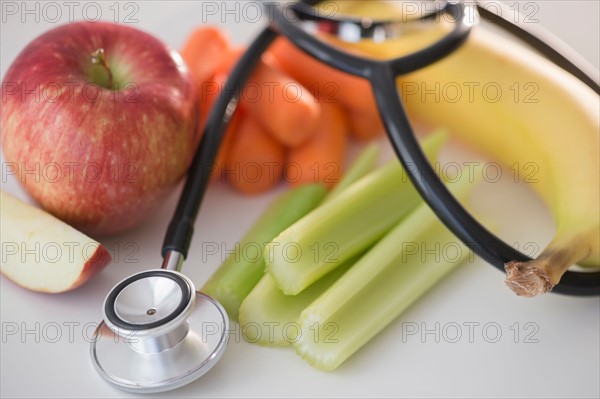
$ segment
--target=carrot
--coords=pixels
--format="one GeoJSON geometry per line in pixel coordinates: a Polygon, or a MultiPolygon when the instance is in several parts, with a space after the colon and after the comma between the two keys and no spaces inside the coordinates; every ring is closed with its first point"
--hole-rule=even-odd
{"type": "Polygon", "coordinates": [[[201,128],[203,129],[208,119],[210,112],[220,93],[222,89],[223,80],[224,76],[219,74],[214,77],[203,83],[200,88],[200,110],[201,128]]]}
{"type": "Polygon", "coordinates": [[[220,91],[220,83],[214,80],[217,67],[221,62],[221,60],[229,50],[230,46],[227,38],[219,29],[212,27],[201,27],[193,32],[189,37],[183,48],[181,53],[189,68],[192,75],[196,81],[200,95],[199,101],[200,119],[197,136],[201,139],[208,116],[209,111],[216,99],[220,91]]]}
{"type": "Polygon", "coordinates": [[[323,102],[339,101],[347,108],[359,110],[374,108],[374,100],[369,83],[364,79],[342,72],[315,59],[301,51],[286,39],[277,39],[269,49],[268,53],[281,69],[290,76],[309,88],[323,102]]]}
{"type": "MultiPolygon", "coordinates": [[[[227,76],[218,73],[210,80],[204,84],[201,90],[199,107],[200,109],[200,122],[198,128],[198,138],[203,135],[211,110],[225,82],[227,76]]],[[[225,161],[227,152],[231,144],[239,119],[242,118],[240,110],[237,110],[229,124],[225,133],[213,167],[212,182],[216,182],[223,179],[225,167],[225,161]]]]}
{"type": "MultiPolygon", "coordinates": [[[[292,148],[300,146],[309,139],[316,129],[320,111],[320,105],[308,90],[296,81],[261,60],[243,90],[239,105],[244,109],[264,127],[266,131],[286,147],[292,148]]],[[[227,55],[223,57],[218,68],[218,72],[229,73],[245,50],[240,48],[229,51],[227,55]]]]}
{"type": "Polygon", "coordinates": [[[228,53],[222,60],[221,66],[216,69],[215,74],[211,79],[203,84],[201,88],[200,98],[201,104],[201,118],[206,121],[209,117],[210,111],[227,82],[228,76],[230,71],[225,67],[223,67],[223,64],[233,64],[236,62],[232,62],[231,55],[233,53],[228,53]]]}
{"type": "Polygon", "coordinates": [[[275,186],[280,182],[285,158],[285,148],[278,141],[273,138],[252,118],[246,117],[240,119],[230,147],[226,155],[226,172],[227,181],[238,191],[245,194],[255,194],[263,192],[275,186]]]}
{"type": "Polygon", "coordinates": [[[201,114],[205,121],[208,117],[211,109],[216,100],[226,84],[228,77],[236,62],[243,53],[244,49],[240,48],[234,48],[236,49],[231,49],[224,53],[222,55],[217,66],[215,67],[214,74],[210,79],[202,84],[200,88],[201,114]]]}
{"type": "Polygon", "coordinates": [[[378,113],[366,112],[362,112],[358,110],[349,110],[347,113],[350,125],[350,131],[353,137],[358,140],[370,140],[381,136],[385,129],[378,113]]]}
{"type": "Polygon", "coordinates": [[[308,140],[316,130],[321,108],[317,101],[308,90],[299,83],[281,72],[262,62],[261,62],[248,83],[242,97],[241,105],[249,111],[257,121],[267,128],[269,133],[286,147],[293,148],[300,146],[308,140]]]}
{"type": "Polygon", "coordinates": [[[204,82],[208,82],[214,75],[216,69],[225,53],[230,50],[230,46],[228,38],[224,35],[223,31],[215,27],[204,26],[195,30],[189,37],[182,49],[181,53],[198,85],[202,85],[204,82]]]}
{"type": "Polygon", "coordinates": [[[228,75],[233,69],[245,51],[245,48],[241,47],[233,48],[228,51],[221,59],[219,64],[217,67],[217,71],[220,73],[224,73],[228,75]]]}
{"type": "Polygon", "coordinates": [[[350,131],[354,137],[361,139],[376,137],[384,130],[369,82],[364,79],[342,72],[324,64],[301,51],[285,39],[278,39],[270,48],[268,52],[273,64],[309,89],[322,103],[339,102],[351,116],[350,131]]]}
{"type": "Polygon", "coordinates": [[[336,184],[339,180],[342,172],[347,146],[348,121],[344,111],[339,105],[328,103],[323,103],[318,129],[314,136],[304,146],[290,150],[288,163],[284,172],[286,180],[293,186],[321,182],[329,186],[336,184]]]}

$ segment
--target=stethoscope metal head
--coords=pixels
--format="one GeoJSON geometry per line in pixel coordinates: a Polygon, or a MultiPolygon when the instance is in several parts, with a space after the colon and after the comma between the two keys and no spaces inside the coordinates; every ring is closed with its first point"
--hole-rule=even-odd
{"type": "Polygon", "coordinates": [[[153,393],[171,390],[187,384],[202,376],[216,364],[224,352],[228,339],[228,318],[226,312],[218,302],[204,294],[197,292],[191,280],[177,271],[158,269],[138,273],[119,282],[108,294],[103,305],[104,320],[96,330],[90,348],[93,365],[102,377],[118,389],[138,393],[153,393]]]}

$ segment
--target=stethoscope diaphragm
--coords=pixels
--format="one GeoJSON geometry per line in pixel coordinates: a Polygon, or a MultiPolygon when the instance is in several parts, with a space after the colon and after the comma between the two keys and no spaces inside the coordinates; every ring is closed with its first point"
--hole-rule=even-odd
{"type": "Polygon", "coordinates": [[[204,294],[195,291],[193,282],[178,272],[166,270],[149,270],[132,276],[120,282],[106,297],[104,321],[96,329],[90,350],[93,364],[100,375],[112,385],[122,390],[137,393],[153,393],[171,390],[187,384],[203,375],[216,364],[224,352],[228,339],[228,316],[220,304],[204,294]]]}

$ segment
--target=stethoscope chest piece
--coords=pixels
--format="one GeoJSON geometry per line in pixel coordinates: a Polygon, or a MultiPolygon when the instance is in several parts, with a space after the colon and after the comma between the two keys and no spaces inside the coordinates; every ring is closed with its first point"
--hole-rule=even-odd
{"type": "Polygon", "coordinates": [[[228,316],[220,304],[211,298],[196,291],[191,280],[178,272],[167,270],[151,270],[133,275],[117,284],[108,295],[104,303],[104,320],[95,331],[91,346],[91,356],[93,364],[100,375],[117,388],[127,391],[139,393],[161,392],[177,388],[199,378],[216,364],[224,352],[228,339],[228,316]]]}

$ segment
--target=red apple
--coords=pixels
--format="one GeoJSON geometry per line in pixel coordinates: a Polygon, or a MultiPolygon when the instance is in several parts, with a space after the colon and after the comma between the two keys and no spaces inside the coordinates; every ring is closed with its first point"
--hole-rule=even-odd
{"type": "Polygon", "coordinates": [[[111,260],[111,256],[102,245],[49,214],[22,202],[7,193],[0,191],[0,229],[2,233],[0,240],[1,254],[0,269],[3,275],[22,287],[35,291],[50,293],[57,293],[71,290],[79,286],[105,267],[111,260]]]}
{"type": "Polygon", "coordinates": [[[61,26],[42,35],[29,44],[13,62],[2,83],[2,107],[0,117],[3,149],[6,158],[5,173],[14,173],[26,189],[47,211],[88,234],[111,234],[130,228],[146,218],[184,175],[190,163],[198,141],[195,127],[198,107],[195,85],[181,57],[173,50],[151,35],[127,26],[110,23],[93,23],[81,22],[61,26]]]}

